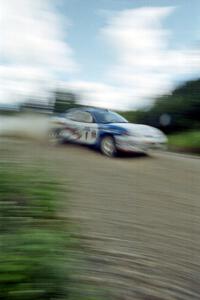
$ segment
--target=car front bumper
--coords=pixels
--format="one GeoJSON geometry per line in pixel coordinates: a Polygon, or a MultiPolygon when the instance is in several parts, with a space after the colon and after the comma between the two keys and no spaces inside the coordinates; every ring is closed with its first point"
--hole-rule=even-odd
{"type": "Polygon", "coordinates": [[[167,148],[167,138],[155,138],[137,138],[122,136],[117,136],[116,138],[115,136],[117,150],[126,152],[130,152],[145,153],[152,149],[152,150],[155,149],[166,150],[167,148]]]}

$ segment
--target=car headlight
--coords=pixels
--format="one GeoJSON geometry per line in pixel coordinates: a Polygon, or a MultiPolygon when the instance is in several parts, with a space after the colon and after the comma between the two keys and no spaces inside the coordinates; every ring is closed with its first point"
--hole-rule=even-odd
{"type": "Polygon", "coordinates": [[[132,136],[132,133],[125,129],[124,130],[122,133],[123,136],[132,136]]]}
{"type": "Polygon", "coordinates": [[[133,137],[138,137],[141,135],[137,132],[134,132],[126,131],[124,135],[126,136],[133,137]]]}

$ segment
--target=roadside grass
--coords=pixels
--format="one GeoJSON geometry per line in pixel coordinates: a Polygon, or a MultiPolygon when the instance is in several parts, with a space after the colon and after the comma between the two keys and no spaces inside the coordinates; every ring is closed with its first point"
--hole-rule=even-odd
{"type": "Polygon", "coordinates": [[[169,148],[182,151],[198,153],[200,154],[200,131],[187,131],[189,132],[185,132],[173,134],[168,136],[168,138],[169,148]]]}
{"type": "Polygon", "coordinates": [[[51,178],[48,173],[37,166],[32,165],[24,166],[20,163],[2,163],[0,169],[0,299],[5,300],[41,300],[45,299],[64,300],[80,299],[95,300],[100,299],[94,285],[92,290],[88,285],[81,286],[78,282],[73,280],[73,276],[76,277],[83,266],[82,257],[80,253],[80,241],[73,237],[71,228],[71,224],[63,212],[66,200],[69,195],[63,186],[51,178]]]}

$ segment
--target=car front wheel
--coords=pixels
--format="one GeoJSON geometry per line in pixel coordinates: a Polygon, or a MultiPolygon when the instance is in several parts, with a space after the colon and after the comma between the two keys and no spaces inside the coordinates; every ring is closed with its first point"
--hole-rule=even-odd
{"type": "Polygon", "coordinates": [[[113,157],[115,156],[117,151],[116,152],[116,147],[114,138],[111,136],[106,136],[102,138],[100,145],[101,152],[105,155],[109,157],[113,157]]]}

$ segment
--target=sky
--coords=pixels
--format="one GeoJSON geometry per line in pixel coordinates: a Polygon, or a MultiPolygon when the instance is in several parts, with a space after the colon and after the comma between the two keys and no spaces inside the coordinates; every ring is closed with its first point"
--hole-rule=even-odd
{"type": "Polygon", "coordinates": [[[178,84],[186,80],[199,77],[200,67],[200,20],[199,16],[200,6],[200,0],[59,0],[0,0],[0,103],[14,103],[32,98],[45,102],[56,88],[71,90],[81,95],[83,103],[95,106],[126,110],[150,105],[155,97],[168,93],[178,84]]]}

